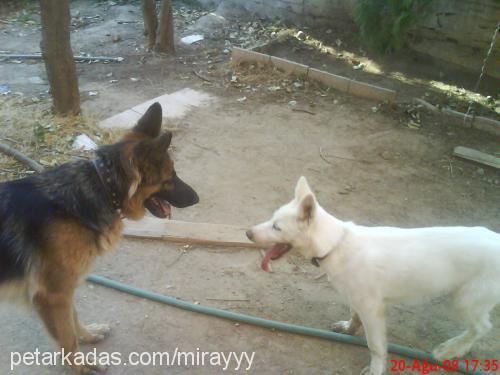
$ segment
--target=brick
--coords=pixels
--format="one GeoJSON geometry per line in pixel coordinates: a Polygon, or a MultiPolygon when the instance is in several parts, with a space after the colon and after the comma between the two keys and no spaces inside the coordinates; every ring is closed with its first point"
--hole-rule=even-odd
{"type": "Polygon", "coordinates": [[[318,81],[328,86],[336,89],[343,92],[349,92],[350,83],[353,82],[348,78],[329,73],[324,71],[312,68],[309,68],[308,74],[308,78],[312,80],[318,81]]]}
{"type": "Polygon", "coordinates": [[[360,82],[356,81],[351,81],[349,88],[348,93],[352,95],[370,99],[382,101],[386,101],[390,103],[394,102],[396,98],[396,91],[365,83],[360,82]]]}
{"type": "Polygon", "coordinates": [[[247,62],[251,62],[270,63],[270,57],[269,55],[257,52],[236,47],[233,47],[232,52],[232,62],[234,63],[247,62]]]}
{"type": "Polygon", "coordinates": [[[276,68],[283,71],[288,74],[293,74],[298,76],[302,76],[306,77],[308,73],[309,67],[305,65],[287,60],[282,58],[271,56],[271,62],[274,66],[276,68]]]}
{"type": "Polygon", "coordinates": [[[493,134],[497,136],[500,136],[500,122],[495,120],[479,116],[474,119],[473,127],[480,130],[493,134]]]}

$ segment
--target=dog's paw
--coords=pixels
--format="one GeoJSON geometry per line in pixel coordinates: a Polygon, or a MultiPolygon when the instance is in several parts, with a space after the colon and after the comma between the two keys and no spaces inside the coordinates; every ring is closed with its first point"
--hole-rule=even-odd
{"type": "Polygon", "coordinates": [[[338,333],[349,334],[351,335],[354,334],[350,321],[338,321],[331,326],[331,330],[338,333]]]}
{"type": "Polygon", "coordinates": [[[468,347],[463,347],[450,340],[441,344],[433,350],[432,354],[437,360],[442,361],[464,356],[468,352],[468,347]]]}
{"type": "Polygon", "coordinates": [[[111,330],[108,324],[91,324],[85,327],[85,332],[81,333],[79,339],[81,343],[90,344],[96,343],[102,340],[108,336],[111,330]]]}
{"type": "Polygon", "coordinates": [[[386,373],[385,371],[375,371],[369,366],[367,366],[361,370],[360,375],[382,375],[386,373]]]}
{"type": "Polygon", "coordinates": [[[74,373],[78,375],[94,375],[105,372],[107,370],[107,366],[86,364],[87,365],[75,366],[74,367],[74,373]]]}
{"type": "Polygon", "coordinates": [[[360,375],[370,375],[370,366],[367,366],[365,367],[361,370],[360,375]]]}

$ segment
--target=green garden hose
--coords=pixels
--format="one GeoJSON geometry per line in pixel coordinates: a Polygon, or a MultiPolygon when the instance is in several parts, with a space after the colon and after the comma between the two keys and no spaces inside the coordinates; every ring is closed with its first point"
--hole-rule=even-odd
{"type": "MultiPolygon", "coordinates": [[[[147,299],[194,312],[201,313],[225,319],[288,332],[293,333],[321,338],[359,346],[367,346],[365,338],[357,336],[353,336],[319,329],[276,321],[230,311],[218,309],[181,300],[174,297],[163,295],[138,288],[97,275],[88,275],[87,280],[94,283],[121,291],[139,297],[147,299]]],[[[388,351],[394,354],[416,359],[437,365],[443,366],[443,363],[435,359],[431,354],[403,346],[394,344],[388,344],[388,351]]],[[[459,371],[465,374],[470,374],[487,375],[479,371],[472,371],[466,367],[462,362],[459,366],[459,371]]]]}

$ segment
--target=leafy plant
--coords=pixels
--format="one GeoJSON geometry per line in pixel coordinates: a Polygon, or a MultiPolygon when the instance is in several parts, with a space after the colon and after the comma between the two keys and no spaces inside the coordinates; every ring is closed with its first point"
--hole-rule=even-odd
{"type": "Polygon", "coordinates": [[[388,53],[396,51],[400,49],[405,45],[408,29],[417,21],[418,17],[425,15],[424,11],[427,5],[434,0],[358,0],[355,10],[355,20],[359,28],[361,38],[373,49],[381,52],[388,53]]]}
{"type": "Polygon", "coordinates": [[[23,9],[19,11],[17,17],[17,21],[24,23],[31,21],[32,21],[32,15],[29,10],[25,9],[23,9]]]}

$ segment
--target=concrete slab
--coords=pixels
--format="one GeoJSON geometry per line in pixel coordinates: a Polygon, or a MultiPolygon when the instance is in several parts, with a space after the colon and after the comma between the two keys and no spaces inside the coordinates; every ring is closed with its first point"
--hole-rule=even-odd
{"type": "Polygon", "coordinates": [[[184,117],[188,112],[194,108],[206,106],[215,100],[215,97],[204,92],[186,88],[170,94],[167,94],[151,99],[123,112],[113,116],[100,122],[100,126],[104,128],[131,128],[137,121],[147,110],[151,104],[158,102],[162,105],[163,117],[169,119],[184,117]]]}
{"type": "Polygon", "coordinates": [[[119,128],[128,129],[134,126],[142,115],[130,109],[123,112],[119,113],[100,122],[99,126],[103,128],[119,128]]]}

